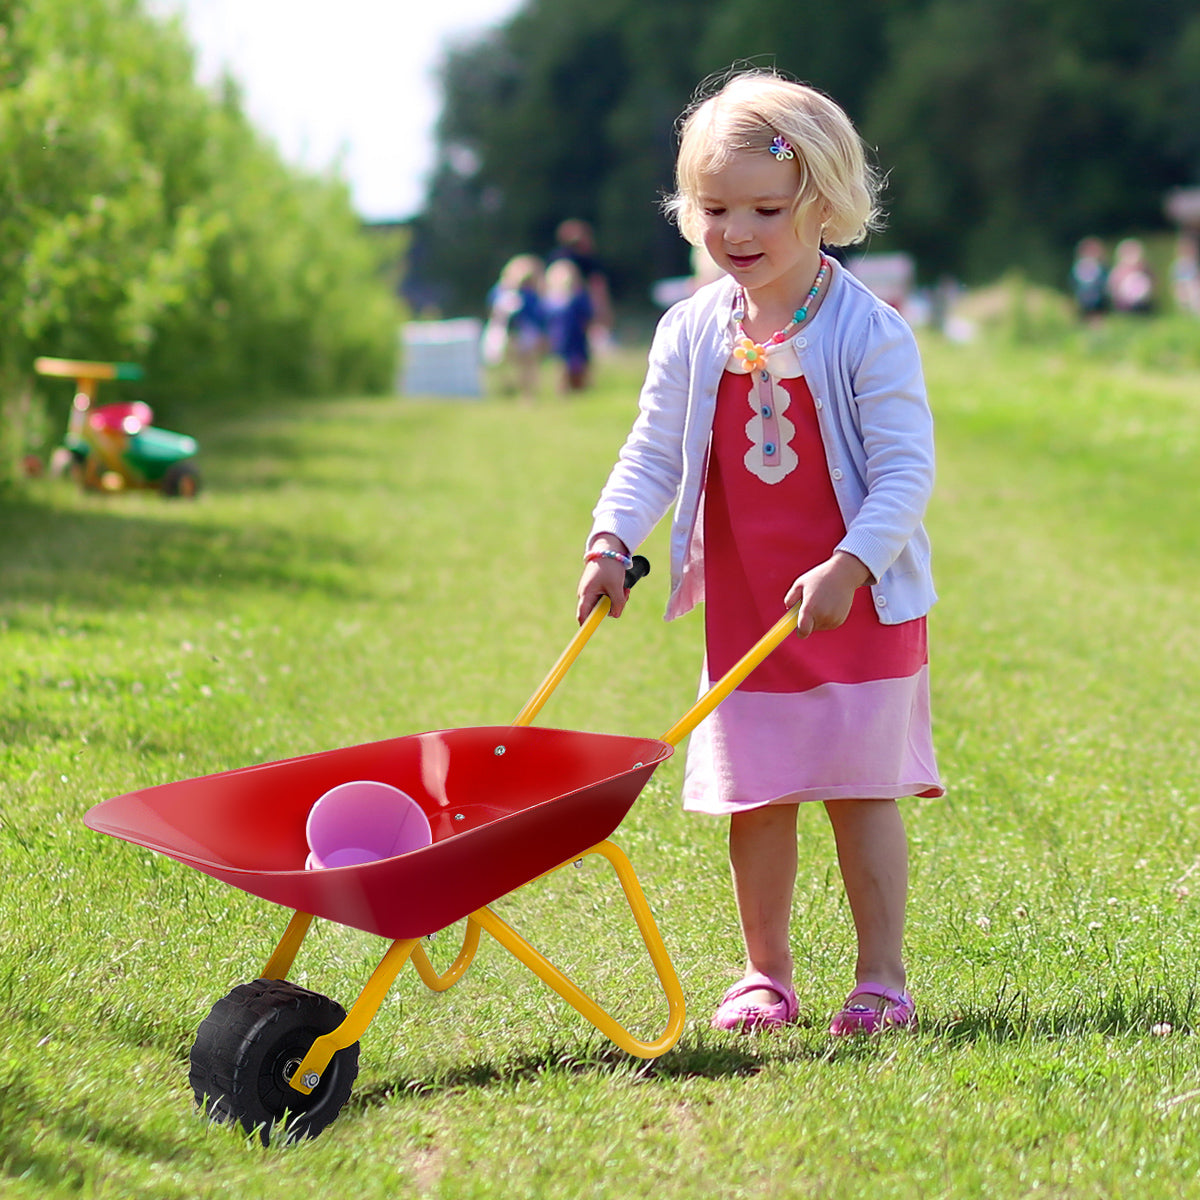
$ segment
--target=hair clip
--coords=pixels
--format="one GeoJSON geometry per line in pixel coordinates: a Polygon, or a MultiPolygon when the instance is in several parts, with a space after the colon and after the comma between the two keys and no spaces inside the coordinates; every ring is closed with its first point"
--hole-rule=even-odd
{"type": "Polygon", "coordinates": [[[769,148],[770,152],[775,156],[777,160],[792,160],[794,157],[793,149],[790,143],[781,135],[777,135],[769,148]]]}

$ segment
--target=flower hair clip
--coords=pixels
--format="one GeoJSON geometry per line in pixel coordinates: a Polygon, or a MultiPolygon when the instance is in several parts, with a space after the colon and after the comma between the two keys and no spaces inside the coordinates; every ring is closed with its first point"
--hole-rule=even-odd
{"type": "Polygon", "coordinates": [[[782,135],[777,135],[773,140],[769,148],[770,151],[775,158],[780,161],[794,159],[794,152],[792,146],[782,135]]]}

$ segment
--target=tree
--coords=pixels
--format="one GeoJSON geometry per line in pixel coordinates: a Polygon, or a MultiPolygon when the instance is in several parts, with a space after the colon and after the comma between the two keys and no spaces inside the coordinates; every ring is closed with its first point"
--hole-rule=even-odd
{"type": "Polygon", "coordinates": [[[671,182],[675,120],[700,81],[739,62],[776,67],[831,94],[854,118],[888,180],[889,228],[871,247],[911,251],[928,279],[945,272],[980,282],[1015,264],[1045,279],[1061,279],[1070,246],[1084,233],[1112,234],[1161,226],[1163,192],[1200,179],[1200,15],[1188,0],[856,0],[718,0],[596,1],[581,9],[574,0],[531,0],[510,22],[480,41],[459,45],[444,64],[438,168],[420,227],[428,275],[442,284],[445,305],[455,311],[477,310],[500,262],[514,251],[545,249],[557,219],[575,214],[593,220],[620,299],[638,302],[653,279],[685,270],[687,248],[655,209],[671,182]]]}
{"type": "Polygon", "coordinates": [[[381,266],[380,249],[364,236],[341,179],[293,171],[247,122],[236,89],[227,82],[213,93],[194,82],[194,59],[178,23],[150,17],[142,0],[0,0],[0,366],[0,395],[21,389],[37,354],[142,362],[148,369],[137,394],[165,408],[221,391],[243,395],[387,387],[391,381],[399,313],[381,266]]]}
{"type": "Polygon", "coordinates": [[[693,38],[708,5],[702,0],[646,5],[637,0],[600,0],[584,9],[563,0],[534,0],[505,26],[480,40],[452,49],[442,68],[443,107],[438,129],[439,152],[429,198],[419,226],[429,254],[421,269],[444,284],[443,302],[453,310],[476,311],[501,264],[514,252],[549,250],[557,224],[568,216],[592,222],[617,295],[634,298],[656,277],[686,270],[688,248],[655,211],[661,195],[670,187],[674,120],[697,81],[693,38]]]}
{"type": "MultiPolygon", "coordinates": [[[[890,241],[913,252],[927,272],[949,271],[982,281],[1015,264],[1046,279],[1061,279],[1070,247],[1084,233],[1110,234],[1162,225],[1162,193],[1187,180],[1195,162],[1171,147],[1173,50],[1187,21],[1187,5],[1177,0],[1156,0],[1134,7],[1117,0],[934,0],[893,23],[890,66],[871,97],[863,127],[877,140],[894,187],[890,241]]],[[[1194,161],[1194,120],[1188,124],[1194,161]]]]}

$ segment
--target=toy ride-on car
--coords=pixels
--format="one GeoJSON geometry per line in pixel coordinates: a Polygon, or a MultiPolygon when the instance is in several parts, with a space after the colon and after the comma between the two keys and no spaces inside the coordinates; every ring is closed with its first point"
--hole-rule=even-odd
{"type": "Polygon", "coordinates": [[[94,405],[99,381],[105,379],[141,379],[141,368],[131,363],[107,363],[39,357],[34,364],[39,375],[74,379],[76,389],[65,442],[52,461],[52,469],[71,471],[85,489],[115,491],[131,488],[155,489],[168,496],[193,497],[200,488],[200,475],[193,460],[199,448],[194,438],[152,426],[153,414],[149,406],[141,401],[94,405]]]}

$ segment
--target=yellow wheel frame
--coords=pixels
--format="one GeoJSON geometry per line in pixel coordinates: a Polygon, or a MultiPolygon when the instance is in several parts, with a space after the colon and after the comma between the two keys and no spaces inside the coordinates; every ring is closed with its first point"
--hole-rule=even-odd
{"type": "MultiPolygon", "coordinates": [[[[459,980],[473,959],[484,929],[620,1048],[637,1057],[654,1058],[670,1050],[682,1033],[686,1008],[678,979],[628,857],[607,839],[568,861],[573,863],[592,853],[606,857],[615,869],[666,996],[669,1011],[667,1027],[659,1038],[644,1042],[631,1034],[487,906],[468,916],[463,945],[454,963],[443,975],[436,972],[417,939],[398,939],[392,944],[341,1025],[316,1040],[292,1077],[291,1087],[306,1094],[314,1089],[335,1053],[357,1042],[372,1021],[402,966],[411,958],[422,981],[434,991],[444,991],[459,980]]],[[[660,740],[675,747],[796,627],[799,604],[789,610],[660,740]]],[[[602,598],[513,724],[529,725],[609,610],[608,597],[602,598]]],[[[263,978],[286,978],[313,917],[296,912],[263,972],[263,978]]]]}
{"type": "MultiPolygon", "coordinates": [[[[668,1002],[668,1022],[661,1036],[649,1042],[635,1037],[487,906],[477,910],[468,916],[462,948],[451,967],[441,975],[434,969],[418,939],[398,939],[392,943],[345,1018],[336,1029],[316,1039],[294,1074],[290,1086],[305,1094],[312,1092],[335,1053],[359,1040],[378,1011],[388,991],[405,963],[410,959],[422,981],[433,991],[445,991],[462,977],[476,954],[482,930],[486,931],[620,1048],[637,1057],[652,1058],[665,1054],[678,1040],[684,1027],[685,1007],[682,989],[629,858],[615,844],[604,840],[570,861],[575,862],[592,853],[605,857],[615,870],[668,1002]]],[[[309,914],[296,913],[262,972],[263,978],[285,979],[313,920],[309,914]]]]}

